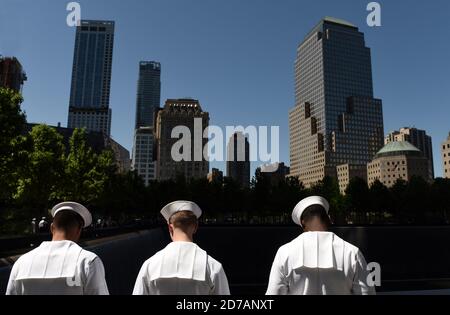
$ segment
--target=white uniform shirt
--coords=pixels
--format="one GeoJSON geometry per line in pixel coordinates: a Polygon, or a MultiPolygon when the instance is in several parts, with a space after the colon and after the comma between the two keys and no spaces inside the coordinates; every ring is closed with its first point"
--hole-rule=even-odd
{"type": "Polygon", "coordinates": [[[341,295],[360,294],[364,295],[375,294],[375,289],[367,285],[367,273],[365,260],[359,249],[330,232],[308,232],[301,235],[291,242],[281,247],[277,253],[272,268],[266,295],[341,295]]]}
{"type": "Polygon", "coordinates": [[[9,295],[109,295],[105,277],[104,267],[99,257],[92,253],[83,249],[75,243],[70,241],[57,241],[53,242],[43,242],[39,247],[20,257],[14,265],[11,272],[6,294],[9,295]]]}
{"type": "Polygon", "coordinates": [[[137,278],[134,289],[133,295],[230,295],[227,278],[221,264],[211,257],[203,250],[194,243],[186,242],[172,242],[164,249],[158,252],[144,263],[137,278]]]}

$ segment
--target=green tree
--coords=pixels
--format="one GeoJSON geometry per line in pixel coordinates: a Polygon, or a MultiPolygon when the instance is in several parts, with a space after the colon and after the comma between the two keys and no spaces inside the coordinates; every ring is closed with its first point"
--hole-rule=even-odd
{"type": "Polygon", "coordinates": [[[408,183],[402,179],[398,179],[395,183],[390,189],[392,200],[392,212],[397,224],[405,223],[409,220],[405,217],[406,211],[406,207],[405,202],[406,198],[406,194],[408,183]]]}
{"type": "Polygon", "coordinates": [[[347,188],[345,197],[347,210],[352,213],[357,215],[357,222],[366,223],[366,217],[369,207],[370,200],[369,189],[367,183],[364,179],[357,177],[351,179],[347,188]]]}
{"type": "Polygon", "coordinates": [[[88,146],[86,138],[86,129],[75,129],[69,141],[69,153],[66,159],[64,177],[64,185],[61,190],[60,198],[66,200],[71,200],[83,203],[89,205],[93,203],[102,196],[107,185],[114,175],[116,171],[113,154],[108,150],[103,151],[101,154],[97,154],[88,146]]]}
{"type": "MultiPolygon", "coordinates": [[[[369,195],[370,200],[369,207],[370,211],[376,215],[376,219],[379,222],[385,222],[385,215],[390,212],[392,205],[392,201],[391,194],[388,188],[384,184],[377,180],[371,186],[369,190],[370,197],[369,195]]],[[[374,223],[373,221],[370,223],[374,223]]]]}
{"type": "Polygon", "coordinates": [[[142,179],[136,172],[130,172],[123,174],[115,173],[105,184],[105,186],[99,198],[93,201],[93,205],[98,211],[98,215],[105,217],[110,217],[116,221],[123,221],[127,219],[148,216],[147,210],[150,210],[152,206],[151,202],[146,203],[146,188],[142,179]]]}
{"type": "Polygon", "coordinates": [[[94,159],[95,163],[92,169],[87,173],[88,180],[84,183],[88,186],[88,191],[90,194],[89,199],[85,202],[90,202],[97,199],[102,195],[106,188],[108,184],[113,178],[117,171],[117,167],[115,161],[113,152],[109,150],[105,150],[98,154],[94,155],[94,159]]]}
{"type": "Polygon", "coordinates": [[[251,194],[252,202],[251,216],[259,216],[268,217],[273,214],[277,211],[274,207],[273,202],[273,188],[270,181],[268,177],[266,176],[258,169],[255,173],[255,177],[251,180],[252,192],[251,194]]]}
{"type": "Polygon", "coordinates": [[[302,182],[300,182],[298,178],[294,177],[288,177],[283,181],[281,181],[275,191],[275,196],[276,204],[281,208],[277,211],[281,211],[285,222],[291,222],[291,217],[292,211],[297,204],[303,199],[307,196],[307,191],[302,182]]]}
{"type": "MultiPolygon", "coordinates": [[[[223,191],[223,197],[222,202],[223,204],[224,214],[231,215],[235,217],[241,214],[245,211],[249,211],[246,209],[242,209],[244,208],[243,204],[244,196],[243,192],[239,185],[231,178],[227,177],[224,178],[223,191]]],[[[255,208],[251,209],[253,210],[259,206],[255,204],[255,208]]],[[[261,213],[265,213],[262,210],[261,213]]]]}
{"type": "Polygon", "coordinates": [[[450,179],[436,178],[431,187],[431,193],[430,200],[431,206],[436,215],[439,219],[439,223],[443,223],[447,224],[450,223],[449,219],[450,209],[450,179]]]}
{"type": "Polygon", "coordinates": [[[39,125],[34,127],[27,137],[26,141],[27,155],[23,152],[22,156],[26,155],[24,166],[19,167],[16,173],[17,181],[18,185],[14,197],[18,204],[32,210],[34,214],[46,215],[51,202],[54,202],[57,198],[58,189],[61,187],[63,177],[62,176],[64,169],[64,155],[65,149],[63,143],[63,137],[57,133],[55,129],[45,125],[39,125]]]}
{"type": "Polygon", "coordinates": [[[407,184],[405,195],[404,203],[406,208],[405,217],[408,218],[408,223],[412,223],[421,224],[427,223],[427,214],[431,213],[430,192],[430,184],[421,177],[413,176],[407,184]]]}
{"type": "Polygon", "coordinates": [[[20,94],[8,89],[0,88],[0,206],[5,203],[11,200],[11,198],[14,188],[15,181],[13,177],[19,162],[16,159],[19,148],[18,144],[22,142],[19,138],[23,132],[26,121],[25,113],[21,109],[21,104],[23,100],[20,94]]]}
{"type": "Polygon", "coordinates": [[[343,205],[343,198],[341,195],[338,182],[336,178],[328,176],[326,176],[323,180],[319,182],[315,185],[310,188],[310,195],[316,195],[321,196],[328,200],[330,204],[330,211],[329,213],[333,221],[341,221],[340,219],[343,215],[344,210],[343,205]]]}

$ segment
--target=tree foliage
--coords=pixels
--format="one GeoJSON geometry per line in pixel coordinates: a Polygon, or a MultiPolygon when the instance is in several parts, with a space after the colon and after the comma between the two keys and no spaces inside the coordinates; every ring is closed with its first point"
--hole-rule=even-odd
{"type": "Polygon", "coordinates": [[[25,147],[26,152],[21,151],[20,155],[24,157],[24,162],[17,170],[16,176],[17,180],[17,187],[13,197],[18,204],[27,208],[36,210],[35,214],[45,215],[50,203],[57,199],[58,189],[62,187],[64,167],[64,146],[62,142],[62,136],[57,133],[55,129],[44,125],[39,125],[34,127],[24,140],[26,144],[25,147]]]}
{"type": "Polygon", "coordinates": [[[280,178],[273,180],[257,171],[249,187],[241,187],[229,177],[220,182],[209,182],[205,179],[187,179],[181,176],[169,181],[153,181],[146,187],[142,179],[134,172],[118,174],[113,154],[109,149],[99,153],[92,150],[87,143],[86,130],[78,129],[73,132],[67,147],[63,144],[63,139],[54,128],[43,125],[35,126],[29,133],[25,132],[25,116],[20,107],[22,100],[20,95],[10,90],[0,89],[0,228],[15,226],[12,222],[19,221],[27,225],[31,218],[49,214],[48,210],[57,202],[70,200],[80,202],[89,207],[95,217],[110,218],[118,222],[128,222],[135,219],[155,219],[160,217],[159,212],[164,205],[175,200],[192,200],[198,203],[203,210],[203,221],[208,222],[237,223],[291,223],[291,211],[300,200],[311,195],[321,195],[330,201],[330,215],[336,224],[448,224],[450,211],[450,179],[436,179],[432,184],[419,177],[412,177],[409,182],[398,180],[390,189],[378,181],[369,186],[362,178],[352,178],[344,194],[341,194],[336,178],[326,177],[308,190],[297,178],[280,178]]]}
{"type": "Polygon", "coordinates": [[[7,203],[11,200],[14,179],[12,176],[14,167],[18,164],[17,155],[21,141],[20,137],[26,122],[25,114],[21,109],[22,98],[21,95],[9,89],[0,88],[0,205],[7,203]]]}

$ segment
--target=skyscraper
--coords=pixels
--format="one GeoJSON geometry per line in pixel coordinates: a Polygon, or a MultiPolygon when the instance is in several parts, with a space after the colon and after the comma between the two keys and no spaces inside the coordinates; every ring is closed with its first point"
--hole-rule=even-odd
{"type": "Polygon", "coordinates": [[[306,37],[297,50],[297,58],[295,64],[295,87],[296,105],[289,113],[290,140],[291,176],[296,176],[308,187],[328,176],[337,177],[336,167],[340,165],[349,164],[364,169],[383,145],[383,128],[382,101],[373,98],[371,59],[370,49],[365,45],[364,34],[359,31],[357,27],[345,21],[327,17],[322,20],[306,37]]]}
{"type": "Polygon", "coordinates": [[[135,129],[139,129],[141,127],[148,127],[153,126],[154,111],[160,107],[161,81],[161,67],[160,63],[153,61],[141,61],[139,65],[139,75],[137,91],[136,112],[136,124],[135,129]]]}
{"type": "Polygon", "coordinates": [[[430,177],[434,179],[434,164],[433,157],[432,138],[426,134],[426,131],[415,128],[406,127],[401,129],[398,131],[394,131],[388,134],[385,138],[385,145],[391,142],[400,141],[406,141],[418,148],[429,161],[429,168],[430,177]]]}
{"type": "Polygon", "coordinates": [[[160,63],[152,61],[141,61],[139,65],[139,77],[137,87],[135,133],[133,147],[132,169],[137,171],[140,176],[144,179],[146,186],[152,180],[156,178],[155,167],[155,163],[153,160],[154,136],[154,131],[153,127],[155,110],[159,108],[160,104],[161,83],[160,79],[161,73],[161,67],[160,63]]]}
{"type": "Polygon", "coordinates": [[[154,136],[153,127],[141,127],[135,130],[132,161],[131,168],[132,170],[137,172],[139,176],[141,176],[144,181],[145,185],[148,185],[150,181],[156,179],[154,156],[154,136]]]}
{"type": "Polygon", "coordinates": [[[68,128],[80,128],[84,127],[89,130],[102,132],[109,137],[111,126],[111,110],[109,107],[113,51],[114,39],[114,27],[115,25],[113,21],[100,21],[82,20],[79,26],[77,26],[73,64],[71,91],[69,109],[68,128]]]}
{"type": "Polygon", "coordinates": [[[165,180],[176,179],[178,175],[188,179],[194,178],[197,179],[202,178],[206,179],[209,171],[209,161],[204,157],[203,153],[207,148],[208,139],[203,137],[204,131],[209,125],[209,113],[203,111],[198,100],[188,99],[170,99],[166,101],[164,108],[160,109],[157,113],[155,139],[157,148],[156,153],[157,166],[156,171],[158,180],[165,180]],[[179,131],[183,131],[187,133],[185,140],[183,135],[179,136],[185,141],[189,142],[190,147],[186,146],[178,148],[173,146],[182,139],[176,138],[172,138],[172,133],[177,126],[179,131]],[[174,160],[173,151],[187,157],[187,159],[174,160]]]}
{"type": "Polygon", "coordinates": [[[447,139],[443,144],[442,142],[442,148],[441,150],[443,163],[444,173],[444,178],[446,178],[450,179],[450,132],[449,135],[447,139]]]}
{"type": "Polygon", "coordinates": [[[231,178],[238,184],[242,187],[249,187],[250,179],[250,151],[249,142],[242,132],[237,132],[232,135],[229,141],[227,148],[227,160],[226,164],[227,172],[227,177],[231,178]]]}
{"type": "Polygon", "coordinates": [[[24,72],[21,64],[16,57],[6,57],[0,56],[0,87],[9,88],[17,92],[21,92],[23,84],[27,79],[25,72],[24,72]]]}

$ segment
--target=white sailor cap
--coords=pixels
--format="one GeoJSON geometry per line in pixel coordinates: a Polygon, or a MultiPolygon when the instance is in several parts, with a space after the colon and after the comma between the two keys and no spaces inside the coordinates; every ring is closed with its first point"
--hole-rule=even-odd
{"type": "Polygon", "coordinates": [[[88,209],[82,205],[78,203],[74,202],[63,202],[53,207],[52,211],[51,212],[52,217],[55,217],[57,213],[64,210],[69,211],[73,211],[80,215],[84,222],[84,228],[85,228],[91,225],[92,221],[92,216],[88,209]]]}
{"type": "Polygon", "coordinates": [[[202,211],[199,206],[195,203],[190,201],[177,201],[170,203],[161,209],[161,213],[168,223],[170,218],[170,217],[176,213],[182,211],[189,211],[193,212],[196,217],[198,218],[202,215],[202,211]]]}
{"type": "Polygon", "coordinates": [[[328,215],[329,209],[330,207],[328,202],[325,198],[318,196],[313,196],[304,199],[297,204],[292,213],[292,218],[295,224],[302,226],[301,222],[301,218],[304,211],[309,207],[313,205],[318,205],[322,206],[325,210],[328,215]]]}

